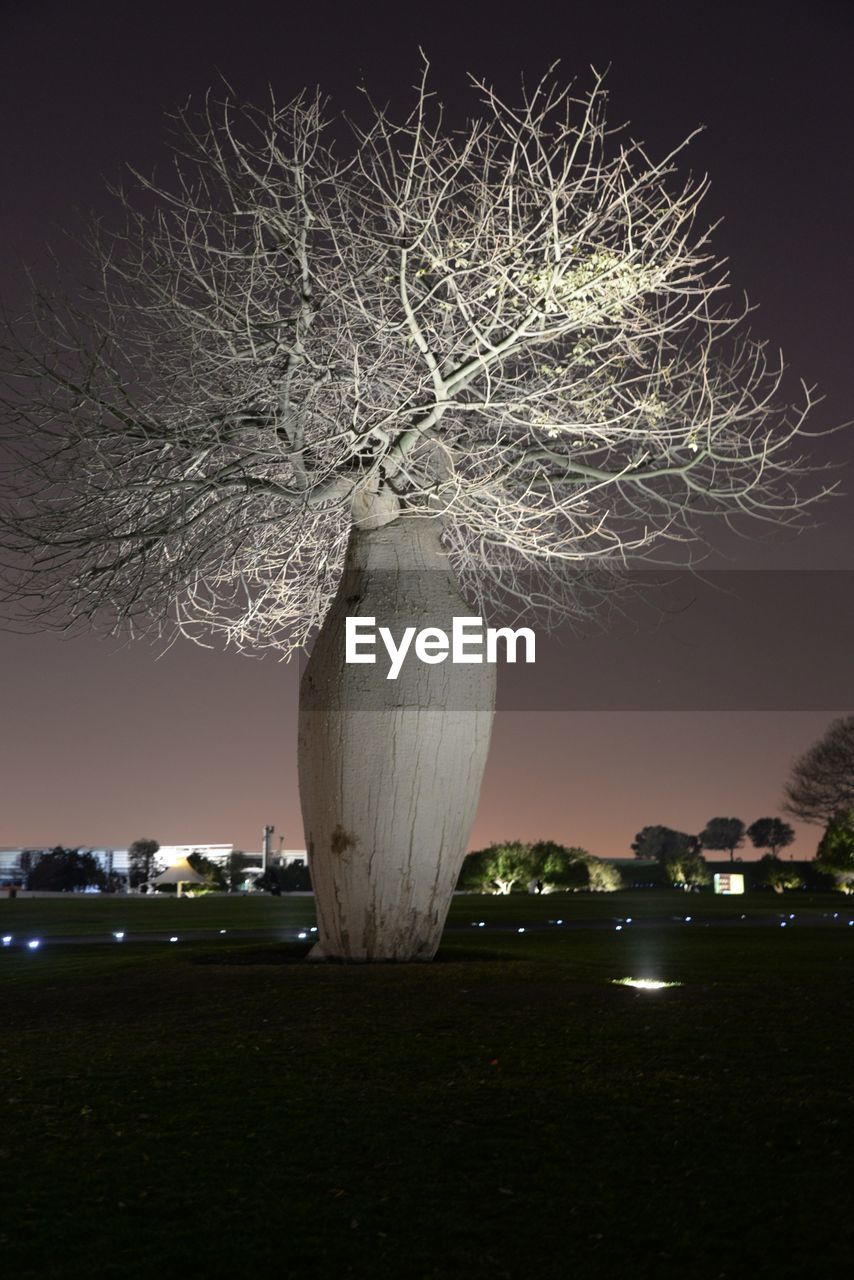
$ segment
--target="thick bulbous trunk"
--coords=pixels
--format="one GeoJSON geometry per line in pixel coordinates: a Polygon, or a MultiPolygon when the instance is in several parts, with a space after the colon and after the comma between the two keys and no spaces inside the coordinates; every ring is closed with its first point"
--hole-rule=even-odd
{"type": "Polygon", "coordinates": [[[440,520],[427,516],[403,516],[376,528],[368,521],[352,530],[341,585],[313,648],[301,681],[299,728],[300,793],[309,863],[316,899],[319,940],[310,959],[428,961],[435,954],[466,849],[488,751],[495,699],[495,667],[484,664],[423,663],[410,651],[396,680],[387,679],[389,666],[382,643],[376,646],[376,664],[348,664],[345,660],[345,621],[348,616],[372,617],[399,641],[405,627],[438,627],[451,635],[453,617],[470,615],[440,544],[440,520]]]}

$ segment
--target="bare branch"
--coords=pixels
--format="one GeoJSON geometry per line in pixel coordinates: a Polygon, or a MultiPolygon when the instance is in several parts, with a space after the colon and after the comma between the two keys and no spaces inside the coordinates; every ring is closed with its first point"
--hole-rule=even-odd
{"type": "Polygon", "coordinates": [[[182,111],[172,178],[162,185],[136,175],[136,192],[114,192],[125,217],[121,234],[93,229],[91,281],[70,297],[36,291],[30,315],[6,326],[2,364],[2,447],[9,477],[2,509],[4,599],[41,624],[100,623],[220,634],[233,644],[293,652],[323,617],[338,576],[354,507],[391,490],[403,518],[430,510],[443,520],[448,547],[467,589],[483,604],[517,594],[521,607],[563,608],[544,584],[554,563],[613,566],[667,554],[672,543],[702,541],[705,515],[793,524],[827,488],[803,488],[809,466],[799,447],[812,396],[793,412],[779,407],[782,367],[744,328],[745,309],[725,309],[726,278],[697,219],[706,184],[676,178],[680,150],[655,162],[640,145],[606,130],[602,78],[581,96],[549,74],[514,107],[472,78],[482,114],[460,131],[448,129],[429,86],[426,61],[411,115],[398,124],[372,104],[367,125],[349,124],[350,146],[334,146],[326,105],[317,94],[259,108],[206,99],[198,119],[182,111]],[[546,574],[541,594],[521,583],[533,569],[546,574]]]}

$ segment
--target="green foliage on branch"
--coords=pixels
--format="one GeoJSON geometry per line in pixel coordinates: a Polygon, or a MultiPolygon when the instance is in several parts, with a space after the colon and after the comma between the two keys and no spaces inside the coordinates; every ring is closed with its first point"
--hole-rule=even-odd
{"type": "Polygon", "coordinates": [[[468,855],[464,862],[457,888],[504,894],[529,890],[532,886],[543,892],[570,891],[612,891],[623,886],[619,871],[609,863],[595,857],[580,847],[569,847],[550,841],[540,841],[533,844],[512,841],[492,845],[485,849],[468,855]]]}
{"type": "Polygon", "coordinates": [[[838,889],[846,893],[854,893],[854,811],[850,810],[839,814],[829,823],[817,849],[815,862],[817,869],[832,877],[838,889]]]}
{"type": "Polygon", "coordinates": [[[791,864],[787,864],[773,853],[767,853],[759,861],[757,868],[757,880],[759,884],[771,888],[778,893],[793,889],[802,888],[803,880],[800,874],[791,864]]]}
{"type": "Polygon", "coordinates": [[[686,852],[664,859],[664,868],[671,882],[677,887],[687,890],[701,887],[711,883],[711,874],[705,861],[699,853],[691,851],[686,852]]]}

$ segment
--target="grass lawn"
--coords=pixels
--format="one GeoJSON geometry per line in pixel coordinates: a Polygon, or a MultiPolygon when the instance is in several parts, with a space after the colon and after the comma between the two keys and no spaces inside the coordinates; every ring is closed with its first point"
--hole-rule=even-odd
{"type": "Polygon", "coordinates": [[[487,921],[487,928],[448,933],[437,963],[418,966],[315,966],[298,963],[306,945],[272,940],[190,939],[190,929],[295,928],[312,922],[309,898],[131,902],[119,899],[25,900],[0,904],[0,930],[50,936],[185,928],[181,947],[148,943],[61,944],[0,952],[3,1216],[0,1255],[7,1275],[24,1277],[370,1277],[374,1280],[482,1280],[509,1277],[825,1277],[847,1274],[850,1252],[851,958],[854,936],[844,898],[801,895],[737,900],[650,894],[455,900],[453,922],[487,921]],[[510,930],[562,915],[573,921],[692,913],[699,919],[685,926],[510,930]],[[610,984],[626,974],[679,980],[683,986],[650,994],[610,984]],[[760,913],[797,912],[786,929],[762,927],[760,913]]]}

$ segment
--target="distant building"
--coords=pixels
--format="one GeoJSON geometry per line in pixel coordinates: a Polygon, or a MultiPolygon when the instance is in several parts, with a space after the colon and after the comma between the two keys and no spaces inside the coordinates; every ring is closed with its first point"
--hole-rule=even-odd
{"type": "MultiPolygon", "coordinates": [[[[43,847],[0,848],[0,885],[23,883],[28,872],[44,854],[52,851],[55,846],[43,847]]],[[[167,867],[179,859],[196,852],[219,865],[224,865],[235,850],[233,844],[192,843],[183,845],[161,845],[157,857],[158,861],[167,867]]],[[[80,852],[92,853],[105,873],[127,877],[129,873],[129,854],[127,848],[116,848],[76,846],[80,852]]],[[[305,849],[283,849],[272,854],[271,863],[282,866],[303,866],[308,863],[305,849]]],[[[263,861],[262,852],[245,851],[246,870],[256,869],[260,871],[263,861]]]]}

